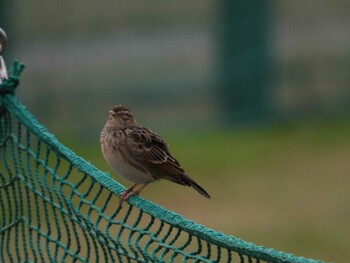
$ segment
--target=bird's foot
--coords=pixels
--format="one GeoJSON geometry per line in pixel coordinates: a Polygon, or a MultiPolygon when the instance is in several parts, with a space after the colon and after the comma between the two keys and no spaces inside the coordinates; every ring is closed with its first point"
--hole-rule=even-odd
{"type": "Polygon", "coordinates": [[[127,190],[123,192],[120,197],[120,206],[122,206],[123,202],[129,198],[135,195],[138,195],[138,192],[134,192],[130,191],[132,190],[128,191],[127,190]]]}
{"type": "Polygon", "coordinates": [[[127,189],[121,194],[120,199],[120,206],[122,206],[122,203],[129,198],[134,195],[138,194],[137,190],[136,192],[133,192],[133,188],[138,184],[134,184],[134,185],[127,189]]]}
{"type": "Polygon", "coordinates": [[[134,192],[131,190],[127,191],[129,190],[124,191],[121,195],[120,198],[120,199],[124,201],[125,200],[126,200],[132,196],[139,194],[137,193],[139,192],[134,192]]]}
{"type": "Polygon", "coordinates": [[[135,191],[133,191],[134,187],[138,184],[135,184],[129,188],[127,189],[121,194],[120,199],[120,206],[122,206],[123,202],[129,198],[135,195],[139,195],[139,194],[148,184],[149,183],[144,183],[146,184],[143,184],[141,188],[139,190],[135,191]]]}

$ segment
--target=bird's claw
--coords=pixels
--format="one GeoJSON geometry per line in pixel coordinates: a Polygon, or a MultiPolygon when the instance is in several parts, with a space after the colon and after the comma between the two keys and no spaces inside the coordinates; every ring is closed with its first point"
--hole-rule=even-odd
{"type": "Polygon", "coordinates": [[[130,189],[125,190],[121,195],[120,198],[120,206],[122,206],[123,202],[131,197],[135,195],[138,195],[139,193],[138,191],[134,192],[130,189]]]}

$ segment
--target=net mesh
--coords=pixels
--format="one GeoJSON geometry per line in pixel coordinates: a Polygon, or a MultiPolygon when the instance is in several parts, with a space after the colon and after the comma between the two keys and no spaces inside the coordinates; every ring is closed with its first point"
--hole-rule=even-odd
{"type": "Polygon", "coordinates": [[[15,61],[12,76],[0,85],[0,165],[0,262],[291,262],[310,263],[319,261],[299,257],[259,246],[213,231],[186,219],[179,215],[138,197],[132,198],[121,207],[119,205],[119,195],[124,191],[124,187],[75,154],[61,143],[41,125],[35,119],[18,100],[14,95],[15,88],[19,82],[19,75],[24,66],[15,61]]]}

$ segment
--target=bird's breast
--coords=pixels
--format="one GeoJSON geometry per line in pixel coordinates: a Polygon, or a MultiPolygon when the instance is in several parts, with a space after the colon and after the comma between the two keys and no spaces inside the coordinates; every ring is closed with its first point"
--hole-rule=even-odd
{"type": "Polygon", "coordinates": [[[120,150],[116,145],[115,147],[101,143],[103,155],[108,164],[123,178],[134,183],[142,184],[155,181],[155,178],[149,173],[145,171],[141,170],[134,166],[121,154],[120,150]]]}

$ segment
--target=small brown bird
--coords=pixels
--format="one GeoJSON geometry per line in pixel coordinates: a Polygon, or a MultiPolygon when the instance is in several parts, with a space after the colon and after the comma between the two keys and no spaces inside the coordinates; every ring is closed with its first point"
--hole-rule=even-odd
{"type": "Polygon", "coordinates": [[[103,155],[108,164],[123,178],[134,183],[132,186],[124,191],[121,196],[121,202],[134,195],[138,195],[149,183],[162,179],[166,179],[179,184],[192,187],[205,197],[210,199],[210,196],[203,188],[187,175],[176,159],[170,154],[166,142],[158,135],[149,129],[139,125],[135,121],[129,108],[123,105],[113,106],[109,112],[109,116],[100,136],[100,141],[103,155]],[[132,191],[138,184],[143,184],[138,191],[132,191]]]}

